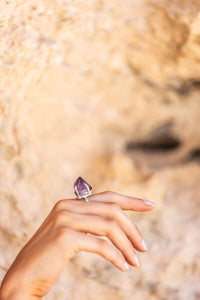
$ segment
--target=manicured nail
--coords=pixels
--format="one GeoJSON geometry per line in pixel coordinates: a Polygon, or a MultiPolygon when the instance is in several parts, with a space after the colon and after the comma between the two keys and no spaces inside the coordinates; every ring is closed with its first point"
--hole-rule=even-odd
{"type": "Polygon", "coordinates": [[[146,244],[143,238],[141,242],[141,243],[144,250],[146,251],[148,249],[146,244]]]}
{"type": "Polygon", "coordinates": [[[154,206],[155,208],[156,204],[155,203],[145,200],[142,201],[147,205],[152,206],[154,206]]]}
{"type": "Polygon", "coordinates": [[[135,255],[135,260],[136,266],[139,266],[140,265],[138,257],[135,255]]]}
{"type": "Polygon", "coordinates": [[[127,262],[125,260],[124,265],[125,270],[129,270],[129,266],[127,262]]]}

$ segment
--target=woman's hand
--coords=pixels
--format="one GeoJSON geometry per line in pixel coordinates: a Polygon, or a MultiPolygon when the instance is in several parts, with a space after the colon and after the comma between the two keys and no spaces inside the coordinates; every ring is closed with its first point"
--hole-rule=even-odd
{"type": "Polygon", "coordinates": [[[140,265],[133,248],[142,251],[147,250],[145,243],[140,233],[137,228],[122,210],[143,211],[147,211],[152,209],[155,205],[154,203],[108,191],[88,196],[89,202],[83,200],[73,199],[64,199],[57,202],[47,217],[34,235],[23,248],[18,255],[4,278],[0,292],[0,299],[5,300],[40,299],[47,294],[67,263],[74,255],[83,250],[90,252],[97,253],[105,258],[122,271],[128,270],[128,264],[135,266],[140,265]],[[106,236],[115,246],[112,245],[107,241],[96,236],[106,236]]]}

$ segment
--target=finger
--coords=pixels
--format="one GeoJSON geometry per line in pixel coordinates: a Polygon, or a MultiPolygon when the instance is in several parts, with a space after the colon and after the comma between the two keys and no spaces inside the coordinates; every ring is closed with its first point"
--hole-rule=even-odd
{"type": "Polygon", "coordinates": [[[122,256],[119,251],[118,251],[111,245],[106,241],[100,238],[88,235],[85,233],[74,231],[74,239],[76,244],[76,248],[75,251],[84,251],[96,253],[100,255],[109,261],[119,269],[122,271],[126,271],[130,268],[129,267],[127,263],[122,256]]]}
{"type": "Polygon", "coordinates": [[[63,210],[58,212],[55,218],[58,221],[56,225],[61,227],[63,226],[69,228],[73,230],[89,233],[101,236],[105,236],[109,238],[112,243],[121,251],[123,255],[126,259],[128,263],[134,266],[138,266],[138,259],[135,254],[133,246],[131,242],[115,220],[113,218],[109,218],[86,214],[77,214],[69,212],[63,210]]]}
{"type": "Polygon", "coordinates": [[[113,203],[106,203],[91,201],[90,202],[71,200],[61,200],[57,205],[56,211],[64,210],[75,213],[82,214],[91,214],[114,219],[125,233],[135,248],[140,251],[146,251],[147,247],[140,232],[134,224],[130,219],[122,210],[117,204],[113,203]]]}
{"type": "Polygon", "coordinates": [[[116,193],[111,191],[105,191],[107,192],[103,192],[96,194],[94,194],[88,197],[89,201],[95,201],[108,202],[112,202],[118,204],[121,208],[125,210],[140,211],[148,211],[152,209],[156,206],[156,204],[152,202],[138,198],[133,197],[116,193]]]}

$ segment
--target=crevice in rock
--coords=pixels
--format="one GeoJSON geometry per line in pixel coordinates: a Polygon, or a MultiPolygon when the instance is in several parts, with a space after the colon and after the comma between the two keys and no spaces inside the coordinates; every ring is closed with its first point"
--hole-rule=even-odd
{"type": "Polygon", "coordinates": [[[195,148],[197,149],[193,149],[188,156],[188,157],[186,161],[189,162],[193,161],[199,163],[200,163],[200,148],[195,148]]]}
{"type": "Polygon", "coordinates": [[[157,169],[165,167],[165,166],[174,165],[182,161],[185,156],[183,152],[184,147],[183,143],[175,134],[173,128],[173,124],[174,126],[173,120],[168,120],[168,121],[155,128],[145,139],[138,141],[132,141],[127,143],[125,147],[126,152],[129,156],[140,164],[142,161],[142,164],[147,166],[151,169],[157,169]]]}
{"type": "MultiPolygon", "coordinates": [[[[183,97],[187,96],[191,93],[195,91],[199,91],[200,89],[200,79],[198,78],[190,78],[186,79],[178,78],[179,77],[170,80],[163,86],[161,86],[159,85],[147,78],[140,76],[140,79],[146,87],[150,88],[159,92],[165,97],[168,92],[173,92],[175,93],[182,98],[183,97]]],[[[136,75],[136,70],[132,67],[132,71],[133,69],[136,75]]],[[[141,75],[139,74],[137,74],[137,75],[141,75]]]]}
{"type": "Polygon", "coordinates": [[[182,79],[172,82],[168,85],[168,89],[172,90],[173,91],[179,95],[181,96],[185,96],[192,92],[192,91],[196,90],[200,90],[200,80],[198,79],[193,79],[183,80],[182,79]]]}
{"type": "Polygon", "coordinates": [[[166,132],[162,134],[161,129],[160,134],[157,130],[157,133],[155,133],[148,139],[144,141],[136,142],[130,142],[126,145],[126,149],[127,151],[140,150],[146,152],[157,152],[157,151],[161,152],[165,152],[177,149],[178,148],[181,146],[181,142],[179,139],[169,132],[166,132]]]}
{"type": "Polygon", "coordinates": [[[126,147],[126,151],[140,150],[144,152],[165,152],[177,149],[178,148],[181,146],[181,142],[177,138],[172,135],[168,134],[166,134],[164,135],[151,137],[151,138],[145,141],[137,142],[129,142],[126,147]]]}

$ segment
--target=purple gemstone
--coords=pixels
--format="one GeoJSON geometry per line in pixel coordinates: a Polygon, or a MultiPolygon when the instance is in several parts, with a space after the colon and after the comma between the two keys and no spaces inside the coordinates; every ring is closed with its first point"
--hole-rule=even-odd
{"type": "Polygon", "coordinates": [[[75,181],[74,186],[74,192],[79,199],[82,198],[86,197],[90,195],[91,195],[90,189],[91,191],[92,187],[81,177],[77,177],[79,178],[75,181]]]}

